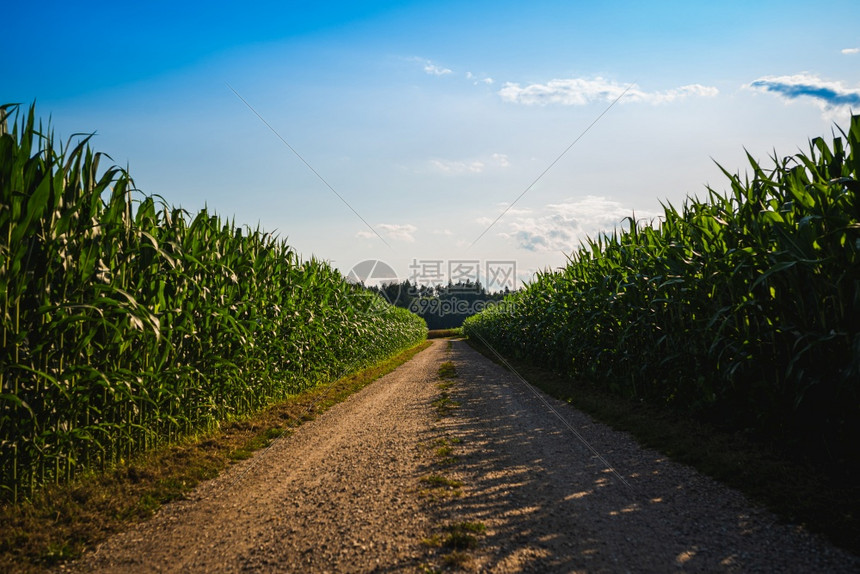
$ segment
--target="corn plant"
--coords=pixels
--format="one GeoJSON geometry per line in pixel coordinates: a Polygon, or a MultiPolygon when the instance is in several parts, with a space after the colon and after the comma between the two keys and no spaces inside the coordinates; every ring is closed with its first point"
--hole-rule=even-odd
{"type": "Polygon", "coordinates": [[[193,215],[137,190],[127,171],[116,167],[100,168],[105,155],[91,151],[88,136],[57,146],[52,132],[36,122],[34,106],[25,114],[15,105],[0,106],[0,429],[0,500],[18,500],[46,483],[66,481],[83,472],[107,468],[140,452],[254,411],[276,400],[381,360],[422,340],[427,326],[419,317],[388,305],[347,281],[324,261],[303,259],[284,241],[258,230],[241,227],[205,210],[193,215]]]}
{"type": "Polygon", "coordinates": [[[465,334],[483,338],[499,350],[603,383],[609,390],[636,399],[657,402],[685,412],[707,414],[737,428],[754,428],[803,443],[814,449],[842,447],[856,450],[860,417],[860,175],[860,116],[854,116],[847,133],[841,130],[830,145],[820,138],[811,141],[807,152],[782,159],[775,157],[767,170],[749,156],[751,171],[744,177],[726,172],[731,190],[722,193],[709,188],[707,199],[688,198],[680,208],[664,204],[663,216],[654,222],[636,222],[631,216],[623,228],[583,243],[563,269],[539,273],[527,289],[510,296],[505,307],[485,312],[465,322],[465,334]]]}

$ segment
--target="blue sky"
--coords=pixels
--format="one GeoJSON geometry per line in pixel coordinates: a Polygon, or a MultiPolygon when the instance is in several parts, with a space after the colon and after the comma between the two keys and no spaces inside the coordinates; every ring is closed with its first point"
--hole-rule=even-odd
{"type": "Polygon", "coordinates": [[[150,2],[135,8],[121,3],[39,4],[14,3],[6,8],[0,46],[7,55],[0,92],[2,102],[33,103],[63,139],[77,132],[97,132],[92,145],[129,169],[139,188],[195,212],[204,205],[224,216],[281,235],[303,255],[328,259],[345,273],[360,260],[379,259],[389,263],[403,279],[416,274],[413,262],[514,261],[522,280],[538,269],[559,267],[585,236],[608,231],[627,216],[654,217],[665,200],[679,205],[686,196],[727,187],[715,161],[732,172],[745,171],[745,149],[760,160],[795,153],[812,137],[826,136],[860,107],[860,2],[835,0],[823,8],[811,2],[495,2],[217,3],[150,2]]]}

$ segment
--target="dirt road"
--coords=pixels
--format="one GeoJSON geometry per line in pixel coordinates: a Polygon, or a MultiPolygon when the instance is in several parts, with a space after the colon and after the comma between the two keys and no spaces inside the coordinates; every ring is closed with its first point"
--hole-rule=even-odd
{"type": "Polygon", "coordinates": [[[860,572],[860,560],[750,505],[741,495],[637,445],[625,435],[591,421],[586,415],[534,392],[515,377],[459,342],[438,341],[406,364],[243,463],[198,488],[188,499],[165,506],[153,519],[115,537],[64,571],[82,572],[418,572],[451,567],[494,572],[860,572]],[[427,544],[426,539],[441,541],[445,524],[484,524],[486,531],[474,534],[478,546],[459,550],[427,544]],[[439,365],[451,360],[459,375],[448,392],[459,405],[439,418],[439,365]],[[451,485],[440,490],[428,487],[427,476],[441,477],[451,485]]]}

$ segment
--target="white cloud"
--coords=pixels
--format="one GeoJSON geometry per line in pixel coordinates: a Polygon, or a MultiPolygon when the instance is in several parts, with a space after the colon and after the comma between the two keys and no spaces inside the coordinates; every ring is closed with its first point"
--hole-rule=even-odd
{"type": "Polygon", "coordinates": [[[429,160],[429,163],[435,171],[449,175],[472,174],[482,173],[489,168],[509,168],[510,162],[506,154],[498,153],[494,153],[490,155],[478,158],[460,160],[438,159],[429,160]]]}
{"type": "Polygon", "coordinates": [[[485,164],[480,161],[463,161],[441,160],[435,159],[430,161],[431,165],[437,170],[447,174],[480,173],[484,170],[485,164]]]}
{"type": "Polygon", "coordinates": [[[449,229],[445,229],[439,230],[435,230],[432,232],[434,235],[453,236],[453,232],[449,229]]]}
{"type": "MultiPolygon", "coordinates": [[[[519,248],[539,252],[561,252],[572,254],[588,236],[593,238],[623,226],[625,219],[634,215],[633,210],[616,201],[596,196],[588,196],[582,199],[547,205],[539,214],[510,217],[510,213],[505,216],[511,220],[507,225],[508,231],[501,234],[504,238],[513,239],[519,248]]],[[[637,220],[645,219],[651,221],[657,214],[643,213],[635,213],[637,220]]]]}
{"type": "MultiPolygon", "coordinates": [[[[408,224],[378,224],[377,227],[382,235],[384,235],[390,239],[411,242],[415,242],[414,234],[417,229],[414,225],[408,224]]],[[[368,230],[361,230],[356,233],[355,237],[365,239],[373,239],[378,236],[373,232],[368,230]]]]}
{"type": "Polygon", "coordinates": [[[479,83],[483,83],[488,85],[492,85],[495,81],[490,77],[484,77],[482,78],[475,75],[470,72],[466,72],[465,77],[470,80],[472,80],[474,85],[478,85],[479,83]]]}
{"type": "Polygon", "coordinates": [[[428,74],[437,76],[441,76],[451,74],[453,70],[446,68],[442,67],[435,64],[428,60],[426,61],[423,70],[428,74]]]}
{"type": "Polygon", "coordinates": [[[814,74],[804,72],[799,74],[786,76],[764,76],[742,87],[752,90],[775,94],[787,101],[791,101],[803,98],[820,108],[826,118],[831,119],[835,116],[851,112],[851,108],[860,107],[860,88],[849,88],[839,81],[830,81],[824,80],[814,74]]]}
{"type": "Polygon", "coordinates": [[[517,215],[524,216],[529,215],[534,212],[531,208],[523,207],[519,208],[513,207],[508,207],[512,204],[506,201],[497,203],[497,206],[499,210],[504,212],[507,215],[517,215]]]}
{"type": "Polygon", "coordinates": [[[577,78],[551,80],[545,84],[531,84],[524,87],[517,83],[506,82],[498,93],[504,101],[528,105],[546,105],[550,104],[571,105],[585,105],[594,101],[613,101],[624,93],[623,102],[643,102],[655,104],[666,103],[690,97],[715,97],[718,93],[717,88],[694,84],[659,92],[645,92],[636,85],[628,86],[597,77],[593,79],[577,78]]]}
{"type": "Polygon", "coordinates": [[[401,241],[411,242],[415,242],[414,234],[417,230],[416,226],[409,224],[378,224],[377,226],[388,238],[401,241]]]}
{"type": "Polygon", "coordinates": [[[507,154],[495,153],[491,155],[493,160],[499,167],[505,168],[510,166],[507,154]]]}
{"type": "Polygon", "coordinates": [[[860,48],[847,48],[842,50],[841,49],[841,53],[847,55],[851,55],[860,53],[860,48]]]}

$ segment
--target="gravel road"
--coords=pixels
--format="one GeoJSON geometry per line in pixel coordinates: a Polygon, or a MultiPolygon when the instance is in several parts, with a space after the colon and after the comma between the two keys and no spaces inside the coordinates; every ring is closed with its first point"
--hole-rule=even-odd
{"type": "Polygon", "coordinates": [[[294,432],[195,490],[188,498],[165,506],[151,520],[115,537],[63,570],[77,572],[416,572],[444,569],[447,550],[422,543],[446,525],[470,521],[487,526],[476,547],[460,552],[458,563],[466,570],[496,572],[860,572],[860,560],[746,502],[744,496],[636,444],[632,439],[529,387],[461,342],[438,341],[410,361],[294,432]],[[443,361],[453,361],[459,375],[447,391],[460,404],[440,419],[433,402],[441,396],[437,371],[443,361]],[[429,496],[422,478],[434,474],[462,482],[462,496],[429,496]],[[447,445],[454,464],[441,466],[436,445],[447,445]]]}

